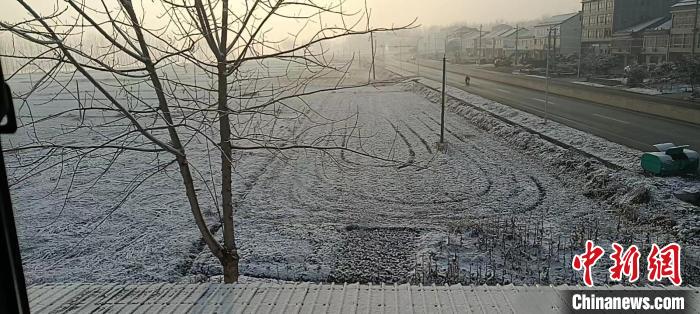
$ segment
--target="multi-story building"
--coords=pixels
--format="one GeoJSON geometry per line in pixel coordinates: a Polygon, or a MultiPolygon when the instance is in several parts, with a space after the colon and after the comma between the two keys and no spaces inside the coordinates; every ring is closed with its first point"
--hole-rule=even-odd
{"type": "MultiPolygon", "coordinates": [[[[677,59],[684,55],[690,55],[693,51],[693,35],[695,32],[694,25],[696,18],[696,0],[685,0],[674,4],[670,9],[672,17],[672,25],[670,31],[670,59],[677,59]]],[[[696,51],[700,51],[700,40],[695,40],[696,46],[696,51]]]]}
{"type": "Polygon", "coordinates": [[[644,63],[646,62],[645,57],[643,54],[644,36],[645,32],[648,31],[653,30],[669,22],[671,18],[667,17],[659,17],[622,30],[613,34],[613,38],[611,46],[611,54],[620,56],[623,61],[623,65],[628,65],[644,63]]]}
{"type": "Polygon", "coordinates": [[[547,49],[553,49],[553,54],[570,55],[578,55],[580,51],[581,37],[581,14],[578,12],[553,16],[540,23],[534,27],[534,57],[540,59],[545,59],[547,49]]]}
{"type": "Polygon", "coordinates": [[[655,18],[666,16],[669,12],[670,6],[677,0],[582,0],[582,15],[583,19],[582,38],[583,49],[584,53],[609,53],[614,33],[655,18]]]}
{"type": "Polygon", "coordinates": [[[672,19],[667,19],[664,23],[656,27],[645,30],[642,35],[643,39],[642,50],[642,57],[645,63],[660,63],[668,61],[670,56],[669,54],[670,40],[670,31],[672,24],[672,19]]]}

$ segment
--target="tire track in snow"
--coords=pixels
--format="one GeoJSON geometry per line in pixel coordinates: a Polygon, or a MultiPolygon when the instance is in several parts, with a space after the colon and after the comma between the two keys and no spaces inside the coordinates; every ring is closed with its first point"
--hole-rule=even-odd
{"type": "Polygon", "coordinates": [[[425,147],[429,154],[433,155],[433,152],[428,143],[423,137],[412,128],[404,121],[402,121],[404,124],[409,130],[411,132],[420,140],[425,147]]]}
{"type": "MultiPolygon", "coordinates": [[[[529,174],[529,179],[536,186],[538,193],[537,198],[534,204],[528,206],[525,210],[519,212],[528,212],[533,210],[542,205],[547,195],[546,190],[537,178],[529,174]]],[[[491,189],[494,183],[491,177],[502,178],[502,176],[493,176],[486,172],[480,162],[481,158],[474,158],[467,149],[457,149],[466,157],[470,159],[472,163],[479,164],[480,169],[487,175],[488,187],[485,193],[479,196],[485,196],[491,189]]],[[[517,195],[518,196],[524,193],[527,195],[527,190],[522,189],[510,188],[507,199],[510,200],[517,195]]],[[[446,131],[453,136],[462,142],[466,143],[466,140],[452,131],[453,125],[447,122],[446,123],[446,131]]],[[[517,186],[522,186],[523,182],[511,174],[509,177],[510,182],[519,185],[517,186]]],[[[423,111],[427,118],[434,122],[437,126],[441,125],[438,121],[423,111]]],[[[475,145],[471,148],[485,155],[485,151],[480,149],[475,145]]],[[[427,127],[427,124],[421,120],[427,127]]],[[[521,202],[513,202],[517,204],[521,202]]],[[[511,183],[508,186],[513,186],[511,183]]]]}
{"type": "MultiPolygon", "coordinates": [[[[445,126],[445,131],[446,131],[451,135],[460,141],[464,143],[468,143],[467,142],[466,138],[459,135],[456,132],[452,131],[452,128],[456,128],[447,123],[446,121],[445,126]]],[[[423,112],[426,116],[426,117],[432,121],[437,124],[438,128],[440,126],[440,122],[435,119],[427,114],[428,113],[423,112]]]]}
{"type": "Polygon", "coordinates": [[[536,202],[532,205],[528,206],[524,212],[528,212],[536,209],[543,204],[547,194],[545,189],[537,178],[531,175],[528,177],[530,178],[537,188],[538,192],[538,196],[536,202]]]}
{"type": "Polygon", "coordinates": [[[416,154],[412,146],[403,133],[400,132],[399,128],[395,125],[388,119],[385,120],[393,127],[395,131],[403,141],[406,145],[409,151],[409,157],[407,161],[404,165],[399,166],[398,169],[402,169],[411,165],[415,163],[415,158],[416,154]]]}

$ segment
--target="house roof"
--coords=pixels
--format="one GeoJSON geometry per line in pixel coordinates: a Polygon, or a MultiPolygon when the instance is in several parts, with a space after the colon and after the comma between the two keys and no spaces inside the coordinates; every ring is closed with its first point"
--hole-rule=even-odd
{"type": "Polygon", "coordinates": [[[650,29],[651,30],[659,31],[666,30],[670,30],[672,27],[672,22],[673,22],[671,18],[668,18],[665,22],[657,26],[650,29]]]}
{"type": "Polygon", "coordinates": [[[478,32],[478,29],[470,27],[464,26],[458,28],[453,30],[452,33],[466,34],[467,33],[478,32]]]}
{"type": "Polygon", "coordinates": [[[515,29],[511,29],[502,33],[499,37],[508,37],[516,33],[517,29],[513,28],[515,29]]]}
{"type": "Polygon", "coordinates": [[[484,38],[492,38],[501,37],[512,30],[512,27],[510,27],[510,28],[494,30],[484,36],[484,38]]]}
{"type": "Polygon", "coordinates": [[[557,25],[563,23],[568,20],[580,14],[578,13],[580,12],[572,12],[574,13],[570,13],[558,15],[553,16],[546,19],[541,23],[540,23],[535,26],[540,26],[557,25]]]}
{"type": "Polygon", "coordinates": [[[462,38],[465,39],[472,39],[480,37],[480,32],[478,31],[470,33],[468,33],[463,35],[462,38]]]}
{"type": "MultiPolygon", "coordinates": [[[[653,29],[660,26],[671,22],[671,19],[668,17],[661,17],[650,20],[644,22],[619,31],[618,33],[636,33],[641,31],[653,29]]],[[[669,27],[670,29],[670,24],[669,27]]]]}
{"type": "Polygon", "coordinates": [[[518,36],[529,35],[529,30],[525,28],[518,28],[516,29],[514,28],[500,35],[502,36],[499,37],[514,37],[516,34],[517,32],[518,36]]]}
{"type": "Polygon", "coordinates": [[[678,8],[686,6],[693,6],[696,4],[696,0],[683,0],[671,6],[673,8],[678,8]]]}

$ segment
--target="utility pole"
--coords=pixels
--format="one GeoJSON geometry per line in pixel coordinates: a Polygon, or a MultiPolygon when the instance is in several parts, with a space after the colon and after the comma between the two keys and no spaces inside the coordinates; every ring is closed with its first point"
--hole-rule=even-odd
{"type": "Polygon", "coordinates": [[[461,54],[462,54],[464,48],[463,47],[463,34],[461,33],[459,33],[460,41],[460,45],[459,56],[459,60],[460,64],[462,62],[462,58],[461,54]]]}
{"type": "Polygon", "coordinates": [[[519,25],[516,24],[516,32],[515,37],[516,35],[515,42],[515,64],[517,67],[519,58],[518,57],[519,53],[518,49],[519,35],[519,25]]]}
{"type": "Polygon", "coordinates": [[[421,37],[419,37],[417,41],[416,52],[416,59],[417,71],[417,75],[420,76],[420,41],[421,37]]]}
{"type": "Polygon", "coordinates": [[[696,0],[695,9],[695,13],[693,29],[693,44],[691,56],[693,59],[695,56],[697,43],[698,25],[697,27],[698,21],[698,14],[699,10],[700,0],[696,0]]]}
{"type": "Polygon", "coordinates": [[[478,64],[481,64],[481,60],[483,55],[482,40],[483,35],[482,31],[483,25],[480,25],[479,32],[479,49],[478,64]]]}
{"type": "Polygon", "coordinates": [[[373,77],[373,80],[376,81],[375,62],[375,42],[373,36],[373,32],[370,32],[371,46],[372,60],[371,69],[373,77]]]}
{"type": "Polygon", "coordinates": [[[550,61],[551,47],[552,27],[550,26],[548,30],[547,45],[546,68],[546,84],[545,93],[544,116],[544,123],[547,124],[548,118],[547,112],[549,101],[550,74],[550,61]]]}
{"type": "MultiPolygon", "coordinates": [[[[554,52],[554,57],[556,60],[557,56],[557,35],[560,29],[555,27],[554,30],[554,37],[553,35],[554,42],[554,46],[552,48],[554,52]]],[[[561,43],[560,44],[561,46],[561,43]]]]}
{"type": "MultiPolygon", "coordinates": [[[[693,29],[693,45],[691,55],[691,62],[695,63],[695,55],[697,43],[698,27],[698,13],[700,2],[700,0],[696,0],[695,3],[695,15],[693,29]]],[[[691,92],[694,96],[695,92],[695,73],[691,73],[691,86],[692,92],[691,92]]],[[[669,39],[670,41],[670,36],[669,39]]]]}
{"type": "Polygon", "coordinates": [[[440,143],[442,145],[444,145],[444,140],[445,118],[445,98],[446,76],[446,53],[443,57],[443,70],[442,91],[442,96],[441,117],[441,122],[440,143]]]}
{"type": "Polygon", "coordinates": [[[403,44],[401,39],[400,38],[399,49],[399,57],[400,67],[402,71],[404,70],[403,66],[402,49],[403,44]]]}
{"type": "MultiPolygon", "coordinates": [[[[583,44],[582,42],[583,38],[584,22],[583,24],[584,18],[585,3],[582,2],[582,7],[580,15],[580,30],[578,36],[579,34],[579,57],[578,61],[577,78],[581,77],[582,64],[583,50],[583,44]]],[[[670,34],[669,36],[669,43],[670,41],[670,34]]]]}

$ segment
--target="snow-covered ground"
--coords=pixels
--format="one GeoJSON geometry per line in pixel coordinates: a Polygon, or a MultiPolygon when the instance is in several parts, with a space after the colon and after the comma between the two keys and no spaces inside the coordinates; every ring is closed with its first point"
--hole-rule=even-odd
{"type": "MultiPolygon", "coordinates": [[[[676,220],[697,227],[697,210],[671,199],[667,209],[661,204],[667,182],[638,176],[633,167],[634,152],[560,126],[547,128],[547,135],[565,137],[573,146],[628,169],[616,172],[577,152],[563,148],[466,105],[464,101],[537,130],[537,118],[450,88],[451,98],[446,119],[447,154],[437,152],[440,112],[434,91],[409,83],[321,93],[305,99],[313,112],[338,122],[314,128],[302,135],[309,142],[331,133],[343,136],[322,137],[326,146],[343,144],[386,160],[338,151],[237,152],[235,185],[237,240],[240,249],[242,274],[248,277],[301,281],[520,283],[579,283],[570,266],[571,256],[580,250],[585,239],[597,239],[602,246],[614,241],[636,244],[682,240],[688,252],[697,252],[697,232],[681,237],[676,220]]],[[[165,156],[128,151],[121,155],[90,159],[89,164],[80,164],[67,153],[64,167],[22,180],[11,186],[25,268],[30,283],[61,282],[141,282],[217,280],[221,268],[201,244],[175,167],[155,173],[114,211],[134,178],[144,178],[165,156]],[[115,165],[93,186],[103,167],[111,162],[115,165]],[[64,194],[70,186],[73,191],[67,199],[64,194]]],[[[205,178],[216,173],[208,168],[210,146],[194,142],[190,158],[205,178]]],[[[75,125],[77,116],[66,116],[47,126],[37,127],[38,137],[49,137],[64,125],[75,125]]],[[[18,153],[8,156],[11,175],[21,175],[12,168],[38,157],[18,153]]],[[[86,131],[74,135],[75,143],[88,144],[106,135],[86,131]]],[[[53,102],[47,105],[28,104],[35,115],[46,114],[59,104],[53,102]]],[[[3,139],[5,148],[18,144],[27,133],[3,139]]],[[[602,261],[598,274],[599,281],[607,275],[602,261]]],[[[699,283],[696,275],[686,277],[686,283],[699,283]]],[[[687,258],[686,270],[698,266],[687,258]]],[[[214,198],[203,198],[203,204],[214,204],[214,198]]]]}
{"type": "MultiPolygon", "coordinates": [[[[661,241],[680,241],[684,246],[687,264],[686,275],[697,280],[699,267],[697,259],[700,240],[700,218],[697,207],[683,202],[673,197],[674,193],[685,190],[696,191],[700,186],[698,177],[683,177],[657,178],[644,175],[639,165],[640,152],[554,122],[543,123],[541,118],[448,86],[448,108],[485,130],[499,135],[504,140],[527,153],[541,159],[562,180],[582,190],[585,195],[596,200],[609,212],[614,213],[609,219],[617,221],[614,236],[620,237],[620,228],[628,230],[629,234],[623,237],[631,243],[647,242],[655,237],[661,241]]],[[[424,96],[436,103],[440,102],[439,82],[420,78],[419,83],[413,83],[407,88],[424,96]]]]}
{"type": "MultiPolygon", "coordinates": [[[[644,88],[638,87],[634,87],[636,88],[619,88],[622,90],[640,94],[656,96],[658,95],[662,95],[663,93],[657,89],[644,88]]],[[[581,85],[583,85],[602,88],[612,88],[612,87],[601,84],[589,82],[581,81],[574,81],[573,83],[581,85]]]]}

